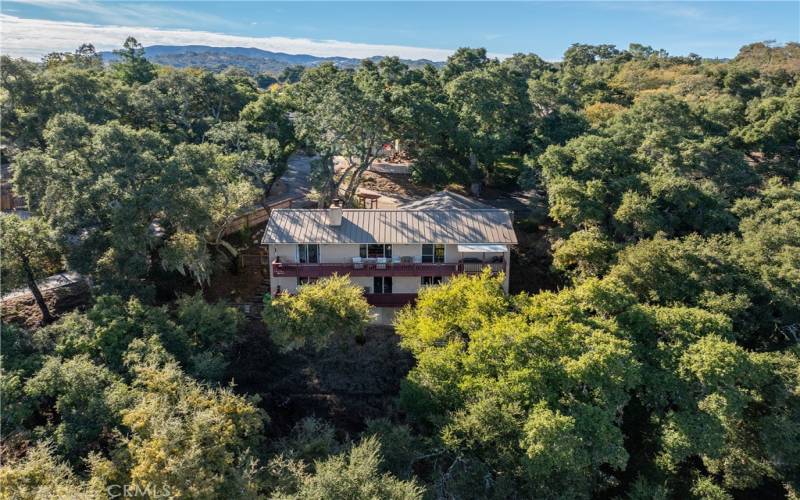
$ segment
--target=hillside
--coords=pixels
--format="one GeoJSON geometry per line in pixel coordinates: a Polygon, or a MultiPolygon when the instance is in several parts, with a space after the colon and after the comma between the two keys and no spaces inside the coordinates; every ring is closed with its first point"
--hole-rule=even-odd
{"type": "MultiPolygon", "coordinates": [[[[300,65],[308,67],[316,66],[324,62],[332,62],[342,68],[355,68],[361,59],[344,57],[322,57],[305,54],[291,54],[268,51],[250,47],[216,47],[200,45],[175,46],[167,45],[152,45],[144,48],[146,57],[152,62],[177,68],[196,67],[213,71],[221,71],[229,67],[243,68],[252,74],[266,73],[276,75],[289,66],[300,65]]],[[[429,64],[440,68],[444,63],[421,59],[419,60],[401,60],[410,67],[421,67],[429,64]]],[[[104,62],[112,62],[118,59],[113,52],[101,52],[104,62]]],[[[377,62],[384,56],[376,56],[369,58],[377,62]]]]}

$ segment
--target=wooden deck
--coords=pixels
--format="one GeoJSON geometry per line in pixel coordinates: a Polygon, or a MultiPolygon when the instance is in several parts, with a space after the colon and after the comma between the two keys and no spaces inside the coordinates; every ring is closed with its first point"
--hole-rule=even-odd
{"type": "Polygon", "coordinates": [[[334,274],[364,277],[377,276],[449,276],[459,273],[459,263],[387,263],[383,264],[373,263],[365,263],[358,265],[343,263],[300,263],[272,262],[273,276],[278,277],[326,277],[334,274]]]}
{"type": "Polygon", "coordinates": [[[382,264],[374,262],[365,262],[360,264],[344,263],[308,263],[282,262],[272,261],[272,276],[277,277],[305,277],[316,278],[330,276],[334,274],[358,277],[386,276],[391,277],[396,276],[400,277],[407,276],[411,277],[426,276],[450,276],[461,273],[474,274],[480,273],[486,267],[490,267],[494,273],[502,272],[505,268],[505,262],[469,262],[447,263],[405,263],[389,262],[382,264]]]}

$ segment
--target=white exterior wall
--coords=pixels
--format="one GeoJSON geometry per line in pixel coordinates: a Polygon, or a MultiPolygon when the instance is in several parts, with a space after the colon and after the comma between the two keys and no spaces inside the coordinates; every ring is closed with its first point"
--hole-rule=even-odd
{"type": "Polygon", "coordinates": [[[395,245],[392,245],[392,253],[393,257],[407,257],[421,256],[421,245],[417,244],[399,244],[395,245]]]}
{"type": "Polygon", "coordinates": [[[351,276],[350,278],[351,282],[360,287],[368,287],[371,293],[372,291],[374,284],[373,277],[365,277],[351,276]]]}
{"type": "MultiPolygon", "coordinates": [[[[402,277],[394,276],[392,279],[392,287],[393,293],[416,293],[419,289],[421,281],[421,277],[402,277]]],[[[373,277],[362,277],[356,276],[350,278],[351,282],[361,287],[369,287],[372,293],[374,293],[373,287],[374,283],[373,277]]]]}
{"type": "MultiPolygon", "coordinates": [[[[325,263],[352,263],[352,258],[359,255],[359,244],[320,244],[320,262],[325,263]]],[[[297,262],[297,244],[273,244],[268,246],[270,263],[278,257],[285,262],[297,262]]],[[[420,287],[421,277],[404,277],[394,276],[393,281],[393,293],[417,293],[420,287]]],[[[292,293],[296,292],[297,286],[297,277],[272,277],[272,268],[270,264],[270,287],[272,295],[276,293],[278,289],[292,293]]],[[[392,247],[392,257],[422,256],[422,244],[397,244],[392,247]]],[[[445,263],[457,263],[462,256],[458,251],[458,246],[447,244],[445,248],[445,263]]],[[[373,277],[351,277],[351,281],[359,286],[373,288],[373,277]]],[[[510,262],[510,252],[506,252],[504,256],[505,260],[505,278],[503,286],[508,293],[510,262]]],[[[466,256],[482,257],[478,254],[467,254],[466,256]]],[[[445,281],[449,278],[444,276],[445,281]]]]}
{"type": "Polygon", "coordinates": [[[505,253],[505,269],[503,287],[506,294],[510,293],[509,292],[510,268],[510,248],[508,247],[508,252],[505,253]]]}
{"type": "Polygon", "coordinates": [[[354,244],[322,244],[320,247],[320,257],[322,263],[352,263],[352,258],[359,256],[359,249],[360,245],[354,244]]]}
{"type": "Polygon", "coordinates": [[[395,276],[397,277],[393,277],[392,286],[393,293],[417,293],[420,287],[421,277],[399,277],[395,276]]]}
{"type": "MultiPolygon", "coordinates": [[[[358,257],[360,254],[360,245],[356,244],[320,244],[321,263],[348,263],[352,262],[352,257],[358,257]]],[[[402,244],[396,245],[392,244],[392,257],[415,256],[421,256],[421,245],[417,244],[402,244]]]]}
{"type": "Polygon", "coordinates": [[[280,244],[278,245],[269,245],[270,258],[270,262],[274,261],[276,257],[280,257],[281,261],[292,262],[297,260],[297,244],[280,244]]]}
{"type": "Polygon", "coordinates": [[[282,292],[295,293],[297,290],[297,277],[271,277],[270,282],[270,290],[272,295],[275,295],[279,290],[282,292]]]}
{"type": "MultiPolygon", "coordinates": [[[[458,263],[460,256],[458,250],[458,245],[451,245],[447,244],[449,245],[445,245],[445,263],[458,263]]],[[[421,253],[421,247],[420,250],[421,253]]]]}
{"type": "Polygon", "coordinates": [[[296,260],[297,254],[297,245],[293,244],[273,244],[268,245],[270,282],[270,294],[275,295],[279,290],[291,293],[296,293],[297,283],[296,277],[274,277],[272,274],[272,268],[271,263],[278,257],[283,261],[292,262],[296,260]]]}

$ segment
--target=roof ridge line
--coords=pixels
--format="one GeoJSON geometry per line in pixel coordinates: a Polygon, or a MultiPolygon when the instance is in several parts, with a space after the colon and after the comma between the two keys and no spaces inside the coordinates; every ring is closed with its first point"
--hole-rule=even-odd
{"type": "MultiPolygon", "coordinates": [[[[465,211],[509,211],[508,209],[500,208],[456,208],[416,209],[404,209],[400,208],[396,209],[368,209],[348,208],[344,208],[343,211],[379,212],[381,211],[400,212],[430,212],[435,211],[442,212],[465,211]]],[[[286,211],[295,211],[320,212],[330,210],[325,208],[276,208],[271,211],[285,210],[286,211]]]]}

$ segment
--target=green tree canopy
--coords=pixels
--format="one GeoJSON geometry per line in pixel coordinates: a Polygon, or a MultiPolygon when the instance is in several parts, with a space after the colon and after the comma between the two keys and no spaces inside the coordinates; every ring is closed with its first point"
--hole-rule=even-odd
{"type": "Polygon", "coordinates": [[[215,162],[216,150],[208,145],[182,145],[172,148],[159,134],[146,130],[137,130],[116,122],[94,127],[77,115],[63,114],[52,118],[45,132],[47,148],[44,152],[32,150],[16,157],[15,181],[32,206],[39,207],[71,248],[69,258],[73,267],[117,288],[130,286],[157,266],[191,275],[202,281],[207,279],[211,272],[209,245],[218,244],[220,231],[230,222],[238,209],[255,201],[256,189],[238,174],[215,162]]]}
{"type": "MultiPolygon", "coordinates": [[[[42,430],[53,437],[55,443],[67,457],[75,460],[80,457],[84,457],[89,450],[96,449],[113,437],[109,430],[120,423],[120,413],[129,401],[129,396],[126,385],[114,374],[104,366],[92,363],[86,355],[65,360],[54,357],[47,359],[41,369],[25,383],[25,392],[27,396],[44,404],[53,401],[56,418],[46,424],[47,429],[42,430]]],[[[43,413],[49,412],[38,410],[43,413]]]]}
{"type": "Polygon", "coordinates": [[[249,399],[235,394],[229,389],[205,387],[182,373],[178,365],[155,345],[137,341],[126,360],[135,377],[132,387],[133,404],[123,412],[122,419],[125,426],[130,429],[130,436],[125,442],[125,452],[130,461],[128,473],[132,484],[155,485],[168,489],[171,495],[199,498],[246,498],[258,491],[254,472],[257,460],[253,454],[266,420],[265,414],[249,399]]]}
{"type": "Polygon", "coordinates": [[[147,83],[155,77],[155,68],[146,58],[144,54],[144,49],[140,43],[133,37],[128,37],[125,41],[122,49],[113,51],[121,59],[115,66],[119,78],[128,84],[139,83],[147,83]]]}
{"type": "Polygon", "coordinates": [[[297,464],[290,462],[279,462],[272,465],[275,473],[283,475],[281,479],[283,485],[274,493],[278,498],[299,499],[313,498],[331,500],[345,498],[376,498],[396,500],[419,500],[423,498],[423,489],[413,481],[402,481],[387,473],[381,473],[380,466],[382,460],[380,442],[374,438],[366,438],[346,452],[315,462],[313,474],[297,468],[297,464]]]}
{"type": "Polygon", "coordinates": [[[797,448],[793,441],[781,444],[772,437],[783,432],[793,437],[798,401],[795,391],[798,380],[796,352],[761,353],[747,350],[733,341],[738,335],[730,318],[721,312],[671,303],[659,306],[642,304],[621,279],[588,279],[577,286],[560,291],[505,298],[497,280],[487,275],[475,278],[460,277],[422,292],[416,309],[405,309],[396,320],[402,343],[413,352],[417,362],[401,392],[401,403],[413,420],[443,448],[448,458],[431,480],[450,495],[469,490],[490,498],[522,493],[532,497],[588,497],[614,485],[613,477],[625,470],[641,473],[677,492],[687,490],[677,477],[687,468],[697,475],[711,471],[710,486],[723,491],[752,488],[774,478],[793,485],[797,448]],[[654,429],[650,444],[630,442],[629,418],[650,422],[654,429]],[[483,473],[487,479],[477,485],[473,479],[483,473]]]}
{"type": "Polygon", "coordinates": [[[419,422],[431,427],[446,448],[476,466],[492,471],[517,471],[512,474],[489,474],[492,479],[484,484],[481,495],[500,497],[515,492],[531,496],[586,496],[604,483],[596,468],[603,466],[622,471],[628,458],[616,414],[629,400],[629,391],[638,385],[641,377],[631,341],[603,312],[633,300],[623,292],[591,282],[576,290],[557,295],[545,293],[532,297],[521,296],[510,302],[503,295],[499,279],[485,275],[479,278],[457,277],[442,286],[422,291],[417,309],[402,312],[396,324],[404,345],[411,349],[418,361],[401,393],[402,404],[419,422]],[[599,311],[596,315],[579,305],[582,295],[599,311]]]}
{"type": "Polygon", "coordinates": [[[0,219],[0,253],[3,257],[1,267],[3,284],[6,290],[25,284],[30,290],[41,312],[44,323],[50,323],[53,318],[37,284],[37,279],[50,275],[62,269],[63,263],[63,256],[54,232],[45,221],[37,217],[23,219],[16,215],[4,214],[0,219]]]}
{"type": "Polygon", "coordinates": [[[297,85],[292,87],[290,94],[297,110],[294,121],[298,137],[312,147],[320,158],[313,164],[312,179],[319,194],[319,204],[326,207],[332,199],[341,195],[347,204],[352,200],[363,174],[371,165],[384,142],[388,140],[390,111],[385,100],[384,82],[376,65],[366,59],[355,72],[339,69],[332,64],[323,64],[304,73],[297,85]],[[338,172],[334,161],[335,156],[344,156],[347,164],[338,172]]]}
{"type": "Polygon", "coordinates": [[[265,306],[263,316],[274,342],[284,350],[292,350],[307,346],[319,349],[333,341],[361,336],[370,317],[369,306],[364,298],[362,289],[352,284],[347,276],[334,276],[300,287],[296,295],[280,294],[273,298],[265,296],[265,306]]]}

